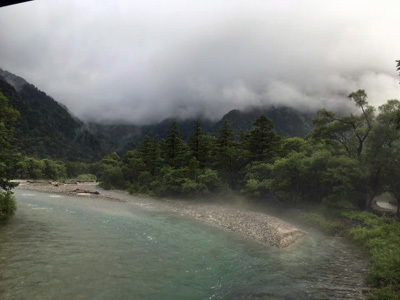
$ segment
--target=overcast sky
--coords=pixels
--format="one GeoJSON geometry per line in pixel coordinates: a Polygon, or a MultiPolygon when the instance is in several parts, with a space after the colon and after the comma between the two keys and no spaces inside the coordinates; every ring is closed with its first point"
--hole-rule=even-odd
{"type": "Polygon", "coordinates": [[[37,0],[0,9],[0,67],[22,77],[65,105],[77,116],[87,120],[113,121],[118,120],[144,124],[170,117],[190,117],[202,115],[211,118],[219,118],[231,109],[274,104],[288,105],[300,108],[342,107],[351,104],[346,96],[353,91],[365,88],[371,104],[378,105],[389,99],[400,98],[400,80],[395,69],[395,60],[400,58],[399,16],[400,2],[383,0],[378,1],[264,0],[148,0],[144,1],[112,0],[37,0]]]}

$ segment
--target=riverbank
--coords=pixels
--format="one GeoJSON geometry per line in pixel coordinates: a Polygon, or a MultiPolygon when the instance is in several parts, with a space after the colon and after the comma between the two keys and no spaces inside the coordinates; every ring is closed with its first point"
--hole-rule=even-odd
{"type": "Polygon", "coordinates": [[[371,290],[366,290],[368,299],[399,299],[400,287],[400,251],[398,246],[400,243],[400,224],[391,210],[381,211],[375,211],[375,214],[371,212],[339,208],[334,209],[322,205],[302,215],[303,221],[309,225],[320,229],[328,234],[346,236],[355,244],[366,251],[369,257],[370,263],[369,271],[366,275],[366,282],[369,286],[371,290]]]}
{"type": "Polygon", "coordinates": [[[244,210],[224,204],[218,204],[196,201],[187,201],[172,199],[155,199],[150,197],[142,196],[130,195],[123,191],[108,191],[100,189],[96,183],[80,182],[72,182],[66,183],[46,181],[20,181],[19,189],[30,190],[50,193],[72,195],[102,199],[111,201],[126,202],[136,205],[147,210],[164,211],[172,212],[197,219],[208,224],[231,231],[235,232],[260,243],[279,248],[285,248],[290,246],[301,240],[305,234],[303,231],[290,224],[272,216],[262,213],[244,210]]]}

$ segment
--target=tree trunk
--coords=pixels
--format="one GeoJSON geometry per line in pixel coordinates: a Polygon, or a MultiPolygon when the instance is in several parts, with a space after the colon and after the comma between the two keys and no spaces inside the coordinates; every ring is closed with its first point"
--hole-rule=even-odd
{"type": "Polygon", "coordinates": [[[367,210],[371,210],[372,206],[372,202],[375,197],[375,194],[371,195],[368,194],[367,197],[366,208],[367,210]]]}

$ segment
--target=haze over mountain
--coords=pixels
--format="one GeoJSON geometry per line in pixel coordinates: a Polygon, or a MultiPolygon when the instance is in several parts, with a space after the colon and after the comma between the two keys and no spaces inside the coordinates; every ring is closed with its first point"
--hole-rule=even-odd
{"type": "Polygon", "coordinates": [[[169,118],[206,118],[218,121],[227,111],[268,105],[289,106],[297,109],[314,111],[319,108],[352,107],[346,96],[351,92],[364,88],[372,105],[379,105],[388,99],[399,98],[400,92],[394,61],[399,58],[400,42],[397,37],[399,2],[394,0],[372,1],[254,1],[251,5],[245,0],[221,1],[162,1],[152,0],[143,2],[122,0],[110,1],[40,0],[0,9],[0,67],[16,73],[44,90],[70,109],[74,114],[84,120],[109,123],[120,121],[133,124],[149,124],[169,118]]]}
{"type": "MultiPolygon", "coordinates": [[[[49,157],[57,159],[76,160],[86,160],[91,161],[99,159],[107,153],[114,151],[123,153],[136,147],[144,135],[157,136],[161,139],[167,136],[174,119],[170,118],[148,125],[116,124],[84,123],[76,117],[72,116],[67,107],[61,104],[22,78],[7,71],[0,69],[0,90],[9,100],[11,105],[19,111],[21,115],[17,125],[16,136],[16,144],[22,153],[39,157],[49,157]]],[[[312,114],[303,113],[287,107],[270,107],[253,109],[245,111],[233,110],[229,112],[219,121],[213,121],[199,118],[203,131],[217,136],[224,120],[228,120],[237,134],[242,130],[249,130],[252,126],[254,120],[262,114],[266,114],[274,123],[277,133],[283,136],[305,136],[311,129],[312,114]]],[[[179,120],[179,126],[183,139],[188,139],[193,133],[193,119],[179,120]]]]}

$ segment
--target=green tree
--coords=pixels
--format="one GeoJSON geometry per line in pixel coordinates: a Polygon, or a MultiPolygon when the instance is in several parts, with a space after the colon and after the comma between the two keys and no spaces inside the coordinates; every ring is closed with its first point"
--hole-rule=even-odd
{"type": "Polygon", "coordinates": [[[188,156],[188,150],[186,144],[183,142],[181,134],[179,130],[177,121],[174,121],[171,127],[168,135],[165,141],[163,152],[164,158],[166,163],[172,167],[177,168],[184,166],[187,162],[188,156]]]}
{"type": "Polygon", "coordinates": [[[43,171],[44,178],[49,179],[53,179],[55,180],[61,178],[65,178],[66,176],[66,168],[63,162],[57,162],[47,159],[43,159],[42,161],[44,166],[43,171]]]}
{"type": "Polygon", "coordinates": [[[99,176],[100,186],[105,189],[109,189],[120,188],[122,189],[126,187],[122,170],[122,166],[120,158],[116,152],[113,152],[102,159],[100,163],[100,167],[99,176]]]}
{"type": "Polygon", "coordinates": [[[223,124],[220,130],[219,131],[218,139],[217,140],[218,148],[221,150],[231,147],[233,143],[234,133],[231,123],[227,120],[224,120],[223,124]]]}
{"type": "Polygon", "coordinates": [[[213,159],[213,167],[218,170],[220,177],[232,188],[237,188],[242,175],[240,172],[244,167],[247,163],[245,158],[244,151],[237,142],[234,141],[234,133],[231,125],[229,121],[225,120],[221,128],[216,142],[216,146],[214,150],[213,159]]]}
{"type": "Polygon", "coordinates": [[[358,115],[351,114],[343,117],[338,117],[332,112],[324,110],[319,111],[320,118],[313,121],[316,126],[312,136],[317,140],[321,140],[339,150],[344,151],[349,157],[357,159],[360,168],[364,170],[361,177],[354,181],[354,186],[357,190],[357,196],[359,205],[368,209],[370,209],[374,197],[381,192],[382,186],[380,182],[382,171],[382,166],[375,164],[372,155],[367,155],[366,150],[371,142],[371,137],[373,134],[376,123],[374,108],[367,103],[367,95],[364,90],[359,90],[350,94],[349,97],[362,112],[358,115]]]}
{"type": "Polygon", "coordinates": [[[280,138],[275,132],[274,127],[272,121],[264,115],[259,116],[253,124],[253,128],[245,135],[245,139],[246,147],[250,154],[250,160],[255,161],[268,161],[270,162],[274,160],[278,154],[280,149],[280,138]]]}
{"type": "Polygon", "coordinates": [[[14,153],[14,150],[10,143],[13,137],[14,131],[14,125],[19,115],[17,111],[9,106],[7,97],[6,99],[0,92],[0,222],[6,221],[9,217],[13,215],[16,209],[15,200],[10,191],[13,188],[18,184],[9,181],[14,177],[14,165],[16,162],[16,157],[14,153]]]}
{"type": "Polygon", "coordinates": [[[123,157],[122,161],[123,161],[122,171],[125,179],[126,180],[130,181],[131,183],[138,182],[139,177],[141,173],[142,172],[146,170],[146,165],[143,160],[140,152],[136,150],[131,150],[133,151],[128,151],[123,157]]]}
{"type": "Polygon", "coordinates": [[[270,185],[272,178],[273,165],[267,163],[261,162],[252,162],[247,165],[245,169],[244,185],[240,191],[252,197],[259,198],[265,198],[271,194],[270,185]]]}
{"type": "Polygon", "coordinates": [[[398,214],[400,211],[400,192],[399,188],[400,170],[400,130],[399,125],[400,117],[400,101],[396,100],[389,100],[387,103],[379,107],[379,114],[376,119],[377,122],[372,131],[366,154],[366,161],[371,165],[371,169],[374,169],[376,174],[374,184],[377,186],[375,194],[381,192],[383,186],[386,185],[396,198],[398,203],[398,214]]]}
{"type": "Polygon", "coordinates": [[[138,149],[140,156],[142,160],[145,165],[146,170],[153,176],[157,175],[158,172],[161,167],[162,163],[161,152],[159,143],[156,138],[151,138],[146,135],[141,142],[138,149]]]}
{"type": "Polygon", "coordinates": [[[349,97],[362,112],[360,115],[351,114],[343,117],[337,117],[335,113],[325,110],[318,111],[319,118],[312,121],[316,127],[313,133],[313,136],[318,139],[324,139],[333,143],[337,143],[349,156],[353,157],[360,156],[363,151],[365,143],[374,125],[374,108],[367,103],[367,96],[364,90],[359,90],[350,94],[349,97]]]}
{"type": "Polygon", "coordinates": [[[199,162],[199,166],[200,168],[204,168],[208,160],[209,150],[211,149],[207,148],[207,144],[204,136],[202,131],[200,122],[194,120],[193,125],[193,134],[188,140],[188,144],[190,148],[193,157],[199,162]]]}

